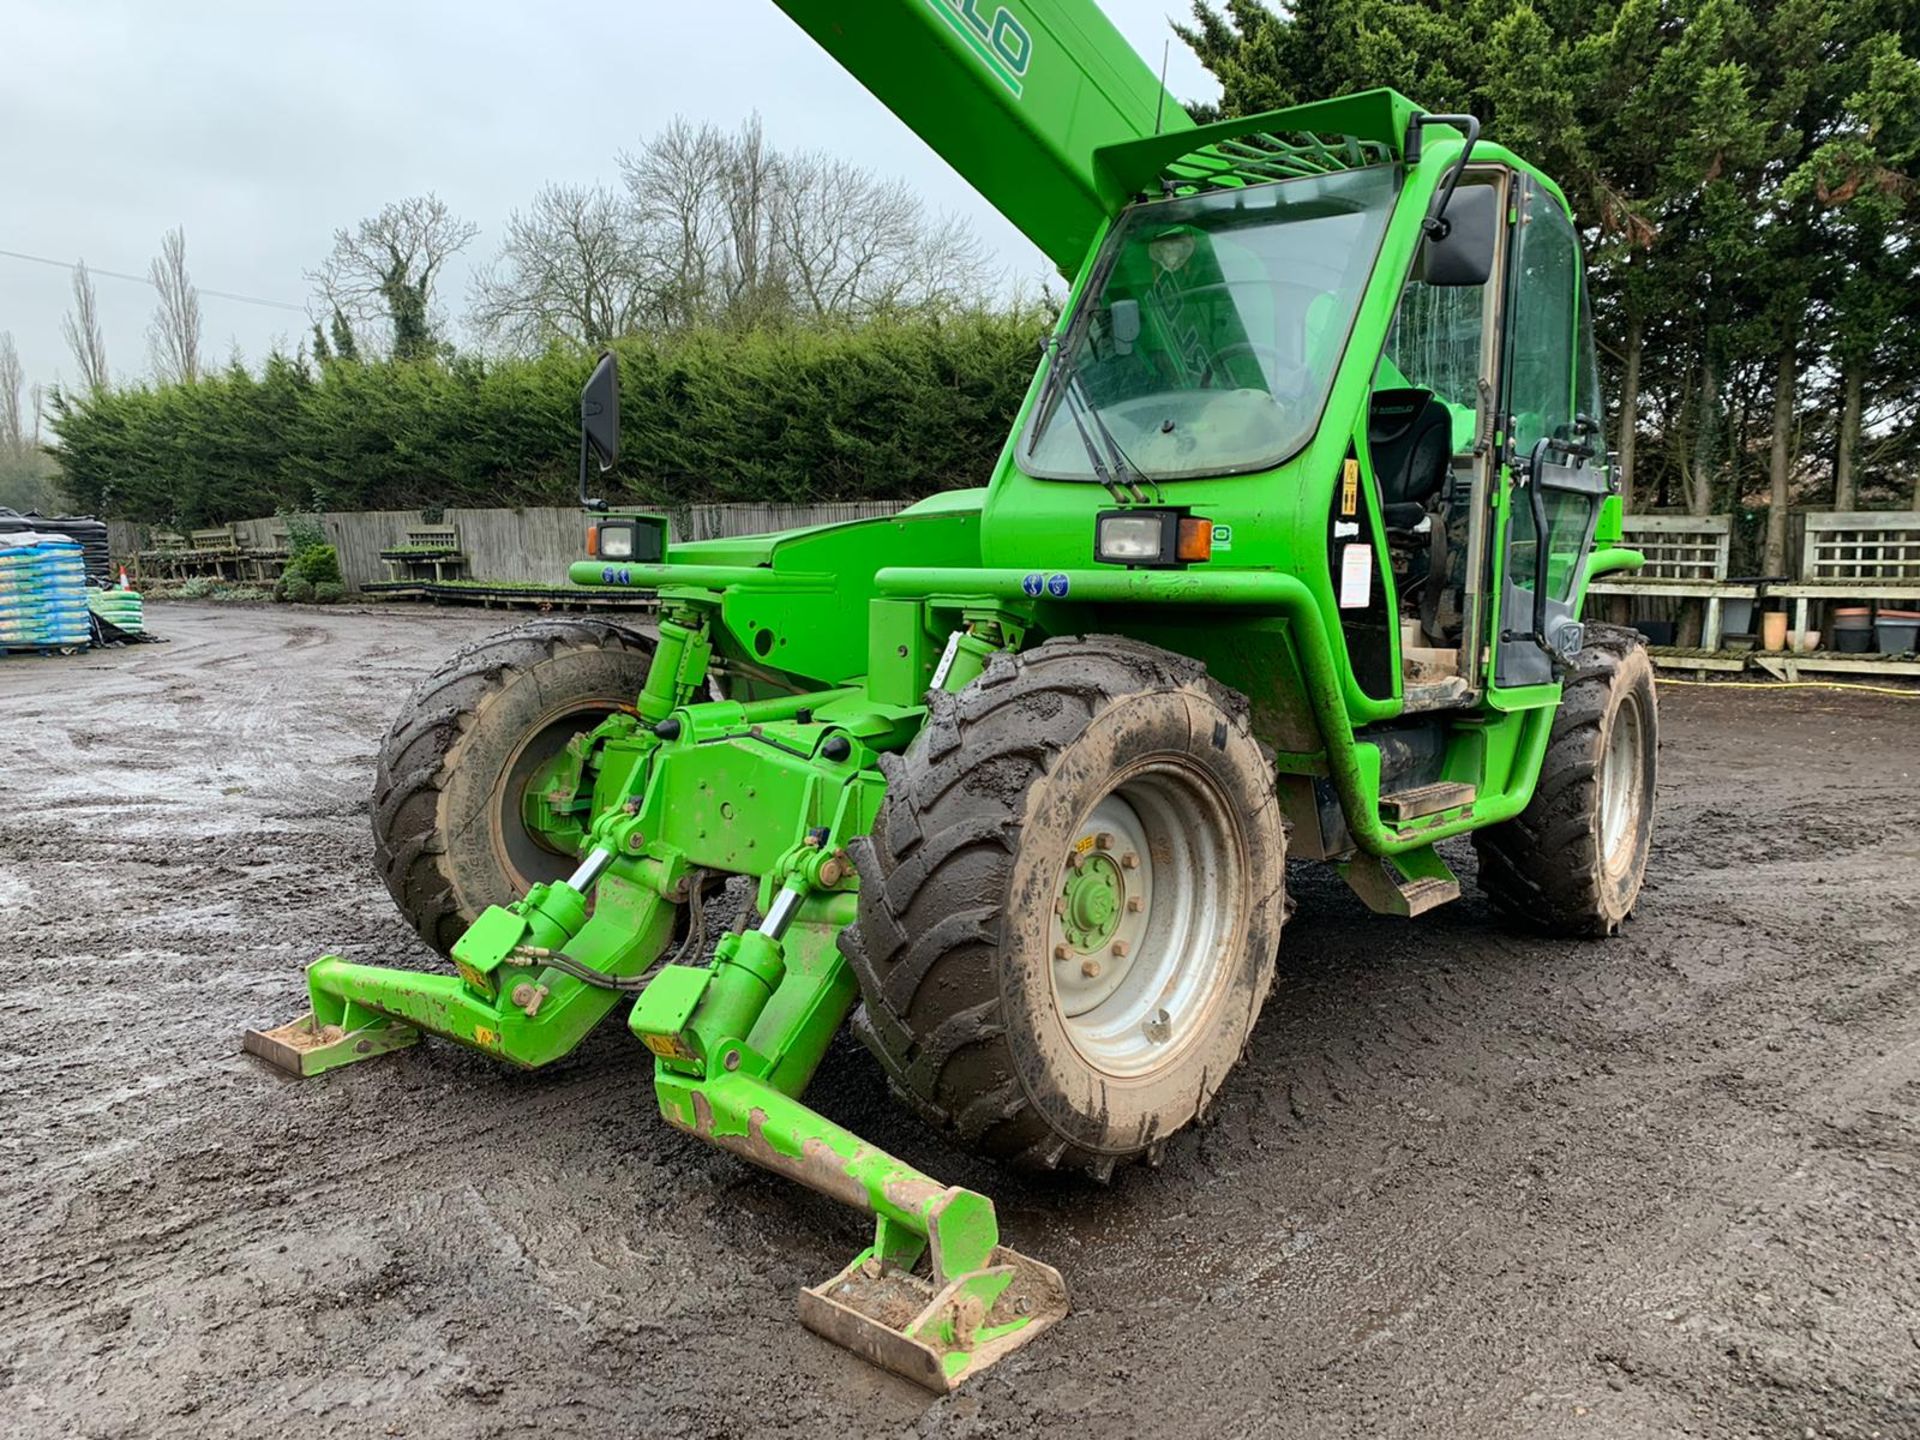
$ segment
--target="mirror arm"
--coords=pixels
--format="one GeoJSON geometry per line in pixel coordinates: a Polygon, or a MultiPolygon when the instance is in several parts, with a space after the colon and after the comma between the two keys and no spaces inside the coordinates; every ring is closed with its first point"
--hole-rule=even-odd
{"type": "Polygon", "coordinates": [[[608,505],[604,498],[590,498],[588,494],[591,456],[589,443],[583,427],[580,443],[578,488],[579,504],[582,509],[591,512],[604,512],[608,505]]]}
{"type": "Polygon", "coordinates": [[[1410,123],[1403,149],[1404,160],[1411,166],[1420,159],[1422,131],[1426,125],[1445,125],[1464,130],[1466,135],[1465,147],[1445,178],[1431,212],[1423,222],[1423,232],[1435,241],[1445,239],[1450,230],[1445,212],[1470,160],[1480,134],[1480,123],[1474,116],[1462,114],[1423,114],[1414,117],[1410,123]]]}

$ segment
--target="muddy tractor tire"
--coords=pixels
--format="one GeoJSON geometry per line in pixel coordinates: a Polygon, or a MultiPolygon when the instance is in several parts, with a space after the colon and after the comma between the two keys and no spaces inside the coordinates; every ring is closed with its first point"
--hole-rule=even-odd
{"type": "Polygon", "coordinates": [[[547,846],[521,819],[520,800],[529,777],[576,733],[590,729],[612,712],[633,709],[655,647],[648,636],[600,620],[564,618],[537,621],[468,645],[418,685],[381,746],[371,813],[378,869],[400,910],[424,939],[444,956],[481,910],[519,898],[533,882],[566,878],[578,861],[547,846]]]}
{"type": "Polygon", "coordinates": [[[1585,642],[1566,681],[1535,792],[1520,816],[1474,833],[1481,888],[1498,908],[1560,936],[1587,937],[1615,934],[1633,909],[1644,879],[1654,813],[1657,746],[1657,714],[1653,669],[1638,634],[1613,626],[1588,625],[1585,642]]]}
{"type": "Polygon", "coordinates": [[[928,722],[904,755],[883,760],[889,787],[872,835],[851,847],[860,875],[858,922],[839,939],[863,991],[853,1022],[899,1095],[939,1130],[980,1153],[1027,1168],[1083,1170],[1104,1181],[1122,1161],[1159,1159],[1169,1137],[1204,1114],[1243,1051],[1271,986],[1284,912],[1285,833],[1268,757],[1249,729],[1246,700],[1210,680],[1199,663],[1127,639],[1098,637],[1050,641],[1019,656],[999,656],[958,696],[935,693],[928,722]]]}

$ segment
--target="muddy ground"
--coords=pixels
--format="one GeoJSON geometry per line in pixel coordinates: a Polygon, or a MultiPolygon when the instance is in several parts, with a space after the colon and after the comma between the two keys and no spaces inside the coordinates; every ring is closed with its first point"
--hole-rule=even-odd
{"type": "Polygon", "coordinates": [[[668,1130],[652,1108],[644,1053],[615,1025],[555,1071],[520,1075],[439,1043],[313,1082],[284,1082],[238,1051],[241,1030],[303,1009],[300,967],[324,947],[384,963],[430,964],[372,874],[365,804],[376,743],[414,678],[499,615],[153,606],[168,646],[0,664],[0,930],[0,1430],[12,1436],[1038,1434],[1502,1436],[1920,1434],[1920,702],[1819,690],[1664,689],[1661,813],[1649,889],[1622,939],[1549,945],[1504,925],[1474,896],[1413,923],[1371,917],[1336,882],[1300,869],[1278,992],[1212,1129],[1180,1138],[1163,1169],[1096,1186],[1027,1184],[948,1152],[887,1103],[876,1067],[853,1045],[830,1058],[813,1095],[822,1108],[927,1169],[996,1196],[1010,1241],[1064,1270],[1077,1308],[1054,1333],[939,1402],[811,1336],[794,1319],[794,1292],[836,1270],[864,1241],[858,1218],[668,1130]]]}

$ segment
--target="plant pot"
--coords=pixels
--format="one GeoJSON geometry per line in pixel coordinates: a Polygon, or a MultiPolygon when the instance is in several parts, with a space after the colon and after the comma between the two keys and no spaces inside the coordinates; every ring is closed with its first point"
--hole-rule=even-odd
{"type": "Polygon", "coordinates": [[[1722,602],[1722,631],[1737,634],[1750,633],[1755,603],[1751,598],[1727,599],[1722,602]]]}
{"type": "Polygon", "coordinates": [[[1872,652],[1875,642],[1871,612],[1866,606],[1837,608],[1833,611],[1831,624],[1833,647],[1838,654],[1863,654],[1872,652]]]}
{"type": "Polygon", "coordinates": [[[1877,616],[1873,627],[1878,651],[1884,654],[1896,654],[1914,651],[1920,636],[1920,612],[1888,610],[1882,609],[1877,616]]]}
{"type": "Polygon", "coordinates": [[[1763,648],[1768,651],[1780,651],[1785,649],[1788,629],[1788,616],[1783,612],[1772,612],[1762,615],[1762,640],[1763,648]]]}
{"type": "Polygon", "coordinates": [[[1676,626],[1673,621],[1651,620],[1634,620],[1631,626],[1645,638],[1648,645],[1655,646],[1671,646],[1674,642],[1676,626]]]}
{"type": "Polygon", "coordinates": [[[1794,649],[1799,653],[1811,653],[1818,649],[1820,641],[1820,631],[1809,630],[1790,637],[1794,649]]]}
{"type": "Polygon", "coordinates": [[[1747,653],[1757,649],[1758,637],[1750,633],[1740,633],[1738,634],[1727,634],[1722,637],[1722,648],[1732,653],[1747,653]]]}

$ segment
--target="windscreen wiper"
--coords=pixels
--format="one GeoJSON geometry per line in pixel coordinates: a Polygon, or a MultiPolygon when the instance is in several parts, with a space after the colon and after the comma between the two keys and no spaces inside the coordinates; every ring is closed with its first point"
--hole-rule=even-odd
{"type": "Polygon", "coordinates": [[[1078,373],[1075,369],[1066,379],[1068,397],[1076,397],[1107,448],[1110,463],[1137,503],[1146,503],[1149,498],[1138,483],[1146,478],[1118,443],[1098,410],[1088,399],[1078,373]]]}
{"type": "Polygon", "coordinates": [[[1058,337],[1049,338],[1046,347],[1051,363],[1028,442],[1028,454],[1032,453],[1050,415],[1051,402],[1056,398],[1063,404],[1086,453],[1096,478],[1117,502],[1143,502],[1147,499],[1133,479],[1139,472],[1127,458],[1096,409],[1087,398],[1076,367],[1060,345],[1058,337]],[[1102,439],[1098,443],[1088,428],[1089,420],[1102,439]]]}

